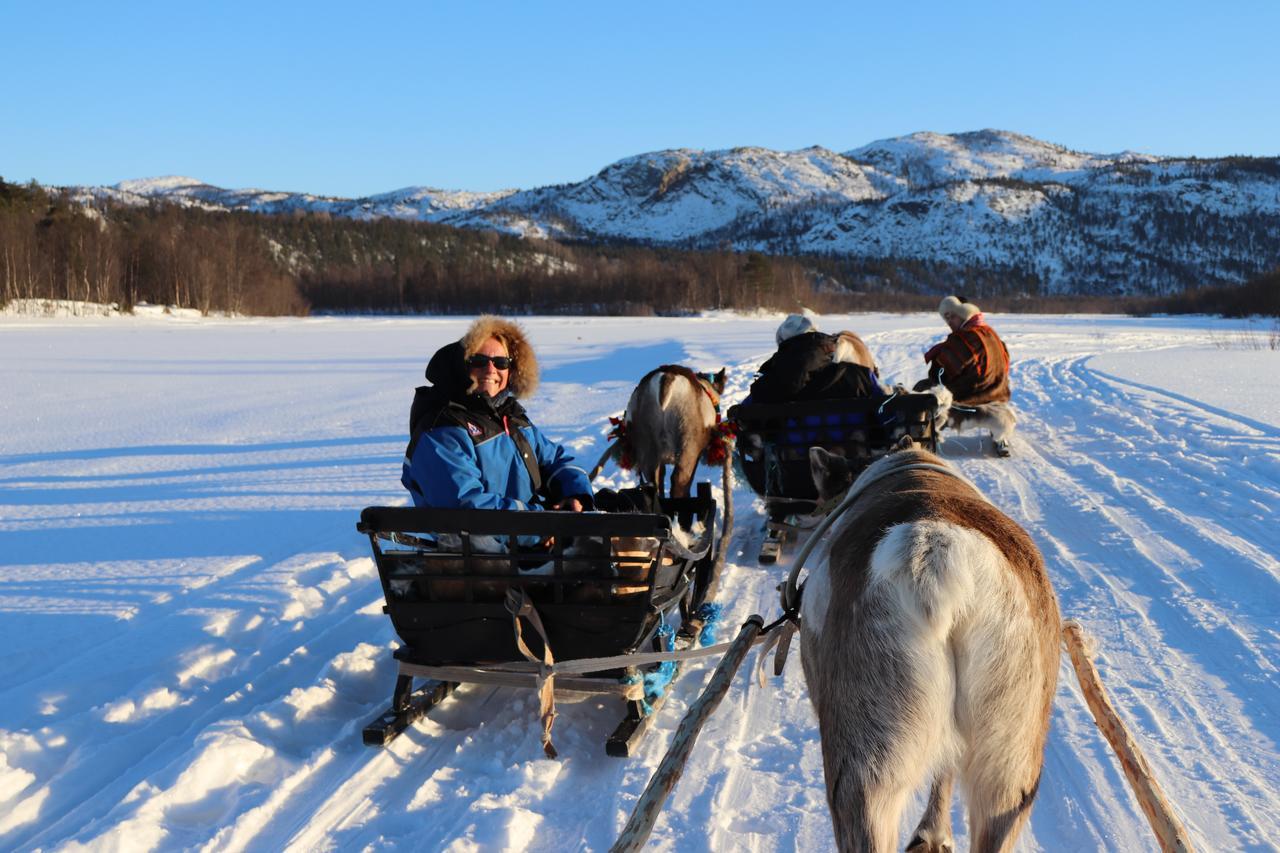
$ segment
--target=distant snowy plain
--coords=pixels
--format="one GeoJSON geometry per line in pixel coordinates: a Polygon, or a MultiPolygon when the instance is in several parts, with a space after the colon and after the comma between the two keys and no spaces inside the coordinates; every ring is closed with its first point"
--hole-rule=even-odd
{"type": "MultiPolygon", "coordinates": [[[[361,746],[359,729],[388,703],[396,643],[357,518],[362,506],[406,502],[398,481],[410,400],[429,354],[464,331],[467,319],[0,318],[0,849],[417,850],[607,850],[714,664],[689,665],[638,757],[608,759],[601,746],[621,711],[605,700],[564,703],[555,729],[560,761],[541,757],[534,699],[520,691],[467,686],[384,751],[361,746]]],[[[1097,641],[1097,662],[1107,686],[1200,850],[1275,849],[1280,838],[1280,523],[1280,352],[1239,348],[1270,333],[1268,325],[1204,318],[993,316],[1014,357],[1014,401],[1022,417],[1011,460],[989,459],[976,435],[947,436],[941,451],[1030,532],[1043,550],[1066,617],[1080,619],[1097,641]]],[[[797,661],[763,691],[742,675],[706,730],[653,835],[653,850],[815,851],[832,848],[817,733],[797,661]]],[[[693,319],[533,318],[524,321],[542,361],[543,387],[527,406],[543,429],[593,463],[635,380],[658,363],[729,369],[728,403],[744,396],[754,369],[771,351],[778,316],[711,315],[693,319]]],[[[1063,663],[1040,794],[1021,850],[1157,850],[1151,831],[1063,663]]],[[[761,514],[749,489],[736,488],[737,527],[722,588],[731,626],[756,612],[772,617],[784,567],[756,566],[761,514]]],[[[889,380],[910,383],[923,374],[920,352],[944,331],[933,315],[820,317],[820,327],[863,333],[889,380]]],[[[610,468],[601,481],[617,487],[630,477],[610,468]]]]}

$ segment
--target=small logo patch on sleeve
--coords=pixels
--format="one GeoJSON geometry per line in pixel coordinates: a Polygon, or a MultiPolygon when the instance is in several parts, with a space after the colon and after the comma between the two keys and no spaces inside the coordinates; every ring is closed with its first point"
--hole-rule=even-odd
{"type": "Polygon", "coordinates": [[[476,424],[472,422],[467,422],[467,429],[469,434],[473,437],[478,437],[482,435],[482,429],[476,424]]]}

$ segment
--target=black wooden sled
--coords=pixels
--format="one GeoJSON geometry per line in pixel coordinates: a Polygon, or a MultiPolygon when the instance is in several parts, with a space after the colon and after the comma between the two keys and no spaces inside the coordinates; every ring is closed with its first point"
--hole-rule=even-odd
{"type": "Polygon", "coordinates": [[[931,393],[902,393],[888,397],[820,400],[774,404],[743,403],[730,409],[728,417],[737,423],[736,462],[754,492],[765,500],[767,520],[758,561],[765,564],[777,562],[784,543],[806,527],[805,518],[817,523],[818,493],[810,473],[809,449],[816,446],[849,459],[854,477],[875,459],[889,452],[902,437],[909,436],[926,449],[937,452],[937,431],[932,417],[938,401],[931,393]]]}
{"type": "MultiPolygon", "coordinates": [[[[533,512],[372,507],[363,510],[357,529],[369,536],[386,602],[384,608],[403,644],[393,653],[399,667],[390,707],[362,731],[365,744],[383,746],[447,697],[458,683],[472,682],[533,688],[536,679],[516,645],[512,613],[507,608],[508,589],[519,588],[537,611],[556,662],[660,651],[674,644],[670,623],[680,616],[682,633],[696,636],[701,606],[714,594],[716,504],[705,481],[691,498],[660,498],[661,514],[533,512]],[[548,549],[517,546],[516,537],[554,538],[548,549]],[[414,678],[426,680],[415,689],[414,678]]],[[[662,665],[617,667],[553,680],[557,694],[610,693],[625,700],[625,715],[605,746],[609,755],[627,756],[647,731],[674,678],[668,663],[665,678],[645,678],[662,665]]],[[[541,657],[545,646],[535,631],[525,628],[522,636],[532,654],[541,657]]]]}

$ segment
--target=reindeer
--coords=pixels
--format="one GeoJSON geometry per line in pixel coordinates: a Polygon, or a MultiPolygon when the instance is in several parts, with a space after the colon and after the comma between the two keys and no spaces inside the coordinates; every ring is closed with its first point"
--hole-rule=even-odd
{"type": "Polygon", "coordinates": [[[707,447],[715,437],[719,399],[724,389],[726,372],[723,368],[708,381],[688,368],[676,365],[664,365],[645,375],[631,394],[624,417],[626,443],[636,469],[643,480],[657,484],[659,495],[664,491],[665,465],[673,465],[670,496],[687,498],[697,464],[707,447]]]}
{"type": "Polygon", "coordinates": [[[857,364],[865,367],[874,374],[878,376],[878,369],[870,350],[862,339],[852,331],[844,330],[836,334],[836,349],[832,357],[832,362],[857,364]]]}
{"type": "Polygon", "coordinates": [[[963,431],[967,429],[987,429],[991,434],[993,451],[999,457],[1010,457],[1010,439],[1017,423],[1015,412],[1009,402],[996,402],[967,406],[955,404],[952,393],[941,383],[925,389],[939,400],[933,415],[936,432],[941,432],[944,426],[955,431],[963,431]]]}
{"type": "MultiPolygon", "coordinates": [[[[801,600],[802,666],[819,723],[827,793],[840,851],[894,851],[900,816],[908,795],[931,773],[932,786],[926,811],[906,848],[909,853],[952,851],[950,797],[957,772],[966,795],[973,851],[1008,851],[1027,820],[1039,784],[1058,667],[1059,611],[1041,556],[1029,536],[944,462],[905,439],[896,450],[867,467],[853,486],[855,496],[827,539],[827,558],[816,563],[801,600]]],[[[846,460],[813,447],[810,465],[823,500],[839,494],[853,480],[846,460]]]]}

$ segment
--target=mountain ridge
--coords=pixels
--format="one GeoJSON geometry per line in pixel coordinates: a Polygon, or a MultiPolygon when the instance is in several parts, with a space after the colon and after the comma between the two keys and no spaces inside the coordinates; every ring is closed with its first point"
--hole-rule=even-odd
{"type": "Polygon", "coordinates": [[[1129,151],[1109,155],[1081,152],[1010,131],[988,129],[954,134],[919,132],[839,152],[816,145],[790,152],[747,146],[710,151],[686,148],[647,152],[620,159],[580,182],[483,193],[415,186],[355,199],[253,189],[229,190],[177,176],[123,181],[111,187],[73,187],[66,190],[83,202],[105,199],[132,205],[164,201],[207,208],[272,213],[311,211],[359,219],[395,217],[533,237],[590,242],[621,241],[659,246],[873,259],[908,258],[921,261],[1019,270],[1045,293],[1168,293],[1201,285],[1239,282],[1280,264],[1280,157],[1244,157],[1205,159],[1161,156],[1129,151]]]}

